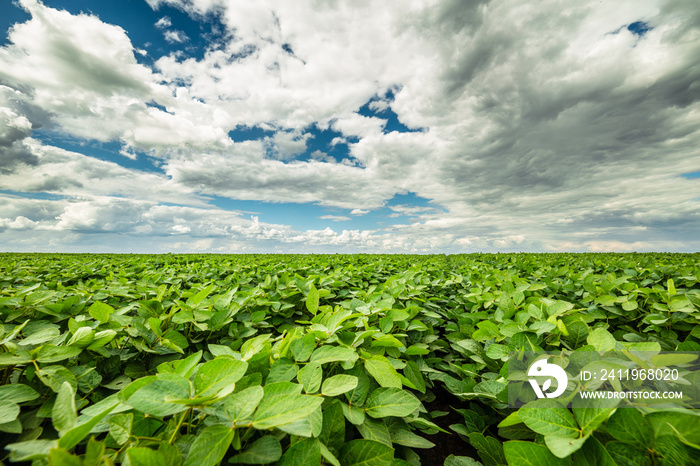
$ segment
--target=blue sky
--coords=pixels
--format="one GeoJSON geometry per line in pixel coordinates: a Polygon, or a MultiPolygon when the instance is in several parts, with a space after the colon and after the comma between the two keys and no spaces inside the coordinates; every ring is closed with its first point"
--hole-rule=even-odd
{"type": "Polygon", "coordinates": [[[18,0],[0,5],[0,188],[0,251],[163,252],[340,252],[441,253],[517,251],[697,251],[700,244],[700,119],[698,20],[700,8],[691,3],[623,0],[612,5],[592,0],[573,6],[562,0],[524,6],[514,0],[463,2],[388,1],[377,4],[266,1],[245,3],[228,0],[127,0],[116,2],[18,0]]]}

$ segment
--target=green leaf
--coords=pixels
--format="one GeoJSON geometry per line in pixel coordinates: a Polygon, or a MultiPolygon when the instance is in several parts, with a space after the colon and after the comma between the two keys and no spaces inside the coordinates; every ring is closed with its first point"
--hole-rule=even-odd
{"type": "Polygon", "coordinates": [[[238,354],[229,347],[224,345],[213,344],[209,343],[207,347],[214,357],[223,356],[227,356],[234,357],[238,354]]]}
{"type": "Polygon", "coordinates": [[[131,466],[166,466],[165,458],[161,452],[145,447],[132,447],[126,450],[126,454],[129,460],[131,466]]]}
{"type": "Polygon", "coordinates": [[[89,314],[95,319],[101,321],[99,322],[105,323],[109,321],[110,316],[115,310],[111,305],[97,301],[92,304],[88,310],[89,314]]]}
{"type": "Polygon", "coordinates": [[[668,294],[669,298],[675,295],[676,295],[676,290],[674,282],[675,281],[671,278],[670,277],[667,281],[667,286],[668,294]]]}
{"type": "Polygon", "coordinates": [[[0,424],[8,423],[14,421],[18,416],[20,412],[20,408],[19,405],[11,401],[5,400],[0,400],[0,424]]]}
{"type": "Polygon", "coordinates": [[[116,414],[110,417],[109,422],[109,433],[119,445],[123,445],[128,441],[131,434],[133,423],[133,413],[128,413],[126,414],[116,414]]]}
{"type": "Polygon", "coordinates": [[[293,444],[284,454],[281,459],[277,464],[277,466],[296,466],[319,465],[321,462],[321,454],[318,440],[309,438],[293,444]]]}
{"type": "Polygon", "coordinates": [[[351,423],[355,425],[361,425],[365,420],[365,411],[358,407],[342,403],[341,405],[345,418],[351,423]]]}
{"type": "Polygon", "coordinates": [[[499,344],[493,344],[489,346],[486,352],[486,356],[492,359],[496,360],[500,360],[509,356],[509,350],[507,346],[499,344]]]}
{"type": "Polygon", "coordinates": [[[386,358],[382,356],[374,355],[372,357],[364,360],[364,366],[368,373],[383,387],[388,387],[401,388],[402,384],[401,379],[396,371],[386,358]]]}
{"type": "Polygon", "coordinates": [[[234,436],[234,430],[224,425],[212,425],[198,432],[185,460],[184,466],[213,466],[220,463],[228,449],[234,436]]]}
{"type": "MultiPolygon", "coordinates": [[[[192,354],[184,359],[170,362],[165,364],[169,364],[173,372],[185,378],[189,378],[194,370],[201,359],[203,353],[201,350],[197,352],[192,354]]],[[[159,372],[163,372],[160,369],[161,366],[158,366],[159,372]]]]}
{"type": "Polygon", "coordinates": [[[290,423],[278,426],[277,428],[284,432],[301,437],[317,437],[320,433],[322,429],[322,412],[321,408],[318,408],[308,416],[296,420],[290,423]]]}
{"type": "Polygon", "coordinates": [[[0,367],[3,366],[23,364],[31,363],[32,358],[29,351],[21,349],[17,349],[13,352],[0,353],[0,367]]]}
{"type": "Polygon", "coordinates": [[[14,434],[18,434],[22,433],[23,429],[22,425],[19,419],[15,419],[9,422],[0,424],[0,432],[4,432],[14,434]]]}
{"type": "Polygon", "coordinates": [[[361,465],[364,466],[384,466],[390,463],[394,456],[394,452],[393,448],[379,442],[363,439],[358,439],[348,442],[342,449],[339,458],[340,463],[345,466],[361,465]]]}
{"type": "Polygon", "coordinates": [[[652,466],[651,459],[645,455],[645,450],[640,449],[631,445],[617,441],[610,441],[605,444],[605,448],[611,457],[618,466],[652,466]]]}
{"type": "Polygon", "coordinates": [[[83,463],[79,457],[73,455],[65,449],[61,448],[52,448],[49,455],[49,463],[53,466],[83,466],[83,463]]]}
{"type": "Polygon", "coordinates": [[[406,362],[406,366],[403,370],[404,375],[408,380],[414,386],[416,390],[420,391],[421,393],[425,393],[426,386],[425,381],[419,368],[415,361],[411,360],[406,362]]]}
{"type": "Polygon", "coordinates": [[[546,446],[530,442],[522,441],[508,441],[503,444],[504,452],[505,457],[509,465],[528,466],[564,466],[569,464],[567,460],[558,458],[552,454],[546,446]]]}
{"type": "Polygon", "coordinates": [[[518,412],[520,419],[531,429],[535,432],[544,435],[549,435],[568,438],[577,438],[580,433],[576,422],[571,412],[556,400],[542,398],[526,404],[518,412]]]}
{"type": "Polygon", "coordinates": [[[336,457],[320,440],[317,444],[319,446],[320,452],[323,457],[327,462],[333,466],[341,466],[340,462],[338,461],[336,457]]]}
{"type": "Polygon", "coordinates": [[[294,357],[295,361],[299,362],[303,362],[307,360],[311,355],[314,350],[316,337],[312,334],[307,334],[291,342],[290,348],[294,357]]]}
{"type": "Polygon", "coordinates": [[[233,386],[245,373],[248,367],[248,363],[226,357],[218,357],[207,362],[200,367],[194,379],[194,386],[197,396],[206,396],[215,394],[224,388],[233,386]]]}
{"type": "Polygon", "coordinates": [[[407,429],[391,429],[390,432],[392,442],[396,444],[412,448],[428,449],[435,447],[435,444],[425,438],[418,435],[407,429]]]}
{"type": "Polygon", "coordinates": [[[76,346],[62,347],[51,345],[45,345],[40,347],[36,357],[36,361],[43,364],[52,363],[60,361],[74,357],[81,353],[82,349],[76,346]]]}
{"type": "Polygon", "coordinates": [[[630,407],[628,408],[619,408],[609,419],[606,424],[606,428],[609,434],[618,440],[624,443],[628,443],[643,448],[647,448],[653,444],[654,436],[654,431],[646,418],[636,409],[630,407]]]}
{"type": "Polygon", "coordinates": [[[289,359],[277,359],[272,365],[265,383],[286,382],[290,382],[295,378],[299,370],[299,366],[289,359]]]}
{"type": "Polygon", "coordinates": [[[64,382],[61,387],[57,395],[52,412],[52,422],[55,429],[61,433],[65,432],[73,428],[77,421],[77,413],[75,403],[75,395],[71,386],[68,382],[64,382]]]}
{"type": "Polygon", "coordinates": [[[264,389],[260,386],[253,386],[228,396],[225,402],[224,408],[227,413],[233,422],[239,422],[244,420],[251,416],[264,396],[264,389]]]}
{"type": "Polygon", "coordinates": [[[189,398],[190,394],[189,387],[189,381],[175,374],[166,374],[158,374],[157,379],[140,388],[128,398],[125,402],[137,410],[149,415],[158,416],[169,416],[186,410],[189,408],[185,405],[167,401],[166,396],[170,399],[176,400],[189,398]]]}
{"type": "Polygon", "coordinates": [[[319,439],[323,444],[327,445],[328,449],[336,456],[338,455],[345,442],[345,419],[340,401],[335,400],[325,407],[322,414],[322,429],[319,435],[319,439]]]}
{"type": "MultiPolygon", "coordinates": [[[[669,435],[682,436],[682,440],[686,440],[691,443],[696,445],[700,444],[700,429],[697,428],[700,421],[700,417],[694,413],[666,411],[667,412],[654,412],[646,415],[645,419],[652,428],[656,436],[669,435]]],[[[645,428],[645,434],[647,433],[645,428]]]]}
{"type": "Polygon", "coordinates": [[[567,323],[566,326],[569,335],[564,337],[565,341],[569,344],[572,349],[576,349],[585,344],[587,340],[589,333],[588,325],[580,320],[574,320],[567,323]]]}
{"type": "Polygon", "coordinates": [[[72,372],[63,366],[57,365],[53,366],[46,366],[35,372],[41,382],[50,388],[54,392],[58,393],[63,383],[68,382],[76,392],[78,383],[76,378],[72,372]]]}
{"type": "Polygon", "coordinates": [[[345,396],[351,404],[360,406],[363,405],[369,392],[371,381],[369,376],[366,370],[363,366],[357,365],[347,372],[350,375],[355,375],[358,379],[358,385],[351,391],[345,394],[345,396]]]}
{"type": "Polygon", "coordinates": [[[613,335],[607,330],[603,328],[599,327],[590,332],[587,338],[587,343],[595,348],[596,351],[610,351],[614,349],[616,341],[613,335]]]}
{"type": "Polygon", "coordinates": [[[574,466],[618,466],[604,446],[594,437],[590,437],[579,451],[575,452],[571,457],[572,462],[574,466]]]}
{"type": "Polygon", "coordinates": [[[392,447],[392,438],[389,429],[383,419],[376,420],[369,417],[367,417],[362,424],[356,427],[364,439],[376,441],[392,447]]]}
{"type": "Polygon", "coordinates": [[[246,361],[250,359],[261,351],[269,344],[268,340],[271,338],[272,334],[262,334],[245,341],[241,346],[240,350],[241,356],[241,360],[246,361]]]}
{"type": "Polygon", "coordinates": [[[306,307],[309,312],[314,315],[317,313],[319,305],[319,292],[312,283],[306,299],[306,307]]]}
{"type": "Polygon", "coordinates": [[[490,466],[505,464],[506,460],[504,455],[503,446],[496,438],[490,436],[486,437],[481,433],[477,432],[469,434],[469,441],[477,450],[485,465],[490,466]]]}
{"type": "Polygon", "coordinates": [[[58,445],[63,448],[70,450],[86,437],[95,426],[116,407],[119,402],[115,399],[105,404],[103,409],[92,417],[82,422],[80,418],[78,420],[78,424],[74,427],[61,435],[60,439],[58,441],[58,445]]]}
{"type": "Polygon", "coordinates": [[[444,466],[483,466],[483,464],[474,459],[470,457],[460,456],[456,456],[452,454],[446,458],[444,462],[444,466]]]}
{"type": "Polygon", "coordinates": [[[358,378],[351,375],[339,374],[326,379],[323,383],[321,390],[321,393],[326,396],[334,397],[354,389],[358,384],[358,378]]]}
{"type": "MultiPolygon", "coordinates": [[[[293,393],[280,396],[270,393],[269,385],[264,387],[265,394],[258,408],[253,417],[253,427],[257,429],[268,429],[290,423],[309,415],[317,409],[323,402],[325,398],[308,395],[295,394],[293,393]]],[[[284,384],[284,382],[271,385],[277,385],[284,384]]]]}
{"type": "Polygon", "coordinates": [[[421,406],[420,401],[413,395],[409,392],[396,388],[391,387],[387,388],[376,388],[368,397],[365,404],[365,411],[370,417],[379,418],[390,416],[403,417],[410,415],[421,406]]]}
{"type": "Polygon", "coordinates": [[[602,423],[606,421],[615,410],[620,400],[612,399],[594,399],[584,401],[584,406],[571,408],[584,436],[586,436],[594,432],[602,423]]]}
{"type": "Polygon", "coordinates": [[[35,400],[40,396],[38,392],[25,384],[11,384],[0,386],[0,401],[11,401],[18,404],[23,402],[35,400]]]}
{"type": "Polygon", "coordinates": [[[358,356],[355,350],[351,348],[338,346],[325,345],[316,349],[311,356],[310,361],[319,363],[320,364],[324,364],[329,362],[342,361],[348,361],[353,362],[357,360],[358,356]]]}
{"type": "Polygon", "coordinates": [[[278,461],[282,455],[282,448],[279,441],[273,435],[268,435],[260,438],[251,444],[242,452],[231,458],[229,462],[248,464],[268,464],[278,461]]]}
{"type": "MultiPolygon", "coordinates": [[[[66,345],[69,347],[85,348],[93,342],[95,334],[95,330],[91,328],[87,327],[79,327],[67,343],[66,345]]],[[[54,361],[41,361],[44,362],[56,362],[54,361]]],[[[44,359],[48,359],[45,356],[44,359]]]]}
{"type": "Polygon", "coordinates": [[[656,367],[662,367],[680,365],[690,363],[698,360],[698,354],[668,353],[664,354],[659,354],[652,356],[651,360],[652,364],[656,367]]]}
{"type": "Polygon", "coordinates": [[[94,340],[86,348],[93,351],[98,349],[104,346],[114,339],[117,335],[117,332],[113,330],[104,330],[94,334],[94,340]]]}
{"type": "Polygon", "coordinates": [[[312,362],[305,365],[297,374],[297,379],[303,386],[306,393],[314,393],[318,391],[321,386],[322,380],[322,369],[320,363],[316,362],[312,362]]]}
{"type": "Polygon", "coordinates": [[[544,437],[545,443],[552,453],[559,458],[565,458],[582,448],[588,437],[576,438],[577,439],[550,435],[544,437]]]}
{"type": "Polygon", "coordinates": [[[57,446],[57,440],[30,440],[7,445],[5,448],[10,451],[9,459],[13,462],[24,461],[28,461],[45,458],[49,455],[50,451],[57,446]]]}

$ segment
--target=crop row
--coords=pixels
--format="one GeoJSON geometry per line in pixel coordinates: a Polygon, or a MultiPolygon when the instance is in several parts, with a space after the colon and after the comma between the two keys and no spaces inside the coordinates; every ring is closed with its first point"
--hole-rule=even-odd
{"type": "Polygon", "coordinates": [[[443,256],[137,255],[41,255],[1,254],[0,259],[0,346],[0,430],[8,461],[32,461],[36,464],[115,464],[212,465],[224,462],[239,464],[443,464],[450,465],[549,464],[694,464],[699,456],[700,434],[695,406],[682,400],[671,406],[637,406],[625,409],[604,401],[573,409],[552,400],[525,399],[525,408],[508,409],[508,362],[515,352],[569,350],[590,355],[612,350],[700,351],[700,268],[697,254],[519,254],[443,256]]]}

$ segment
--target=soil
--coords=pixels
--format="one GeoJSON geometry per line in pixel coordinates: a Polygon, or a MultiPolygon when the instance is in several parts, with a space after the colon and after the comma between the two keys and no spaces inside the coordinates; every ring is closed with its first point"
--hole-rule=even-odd
{"type": "Polygon", "coordinates": [[[450,433],[439,432],[432,435],[423,436],[435,444],[434,448],[426,449],[413,449],[419,455],[422,465],[431,466],[442,466],[446,458],[450,455],[471,457],[479,461],[479,455],[474,447],[449,428],[450,424],[459,424],[464,422],[463,416],[454,411],[453,407],[458,409],[467,407],[465,402],[461,401],[438,384],[430,390],[437,396],[434,401],[424,404],[428,412],[437,411],[442,411],[450,413],[432,420],[434,423],[450,433]]]}

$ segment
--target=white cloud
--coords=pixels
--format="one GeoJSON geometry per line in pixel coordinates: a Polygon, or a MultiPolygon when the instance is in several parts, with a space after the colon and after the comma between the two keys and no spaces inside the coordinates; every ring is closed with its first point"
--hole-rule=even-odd
{"type": "Polygon", "coordinates": [[[336,222],[341,221],[347,221],[352,220],[351,218],[346,216],[329,215],[319,216],[320,219],[336,221],[336,222]]]}
{"type": "MultiPolygon", "coordinates": [[[[255,238],[256,246],[303,245],[407,251],[529,250],[690,249],[700,247],[699,181],[678,176],[696,170],[700,159],[699,31],[700,15],[693,2],[637,1],[568,3],[558,0],[529,5],[514,0],[462,2],[387,1],[382,3],[265,1],[248,3],[220,0],[148,0],[154,10],[165,3],[197,16],[216,13],[229,33],[221,46],[208,49],[200,59],[176,53],[157,58],[154,68],[139,63],[127,31],[90,15],[72,15],[29,0],[21,0],[32,19],[13,27],[0,54],[0,186],[3,190],[53,192],[84,199],[52,202],[64,206],[57,223],[16,210],[1,216],[0,229],[23,224],[33,232],[49,226],[64,231],[127,231],[135,235],[178,235],[177,246],[243,249],[246,239],[255,238]],[[350,216],[381,208],[397,194],[408,192],[432,200],[431,207],[391,206],[393,214],[409,215],[414,222],[371,231],[300,231],[239,218],[230,229],[203,217],[225,214],[205,204],[204,195],[250,200],[308,203],[351,209],[350,216]],[[75,138],[121,142],[123,154],[138,161],[142,151],[159,158],[164,173],[143,173],[39,143],[30,133],[42,125],[75,138]],[[307,149],[310,124],[341,132],[330,145],[346,143],[351,136],[350,157],[341,163],[319,150],[306,161],[294,160],[307,149]],[[425,128],[420,132],[384,134],[388,119],[358,115],[357,110],[374,97],[370,110],[393,110],[409,128],[425,128]],[[227,133],[239,125],[270,127],[276,132],[264,141],[232,142],[227,133]],[[108,200],[117,194],[134,203],[136,222],[117,223],[113,217],[129,204],[108,200]],[[169,198],[195,209],[176,222],[162,206],[169,198]],[[624,27],[639,19],[654,27],[641,38],[624,27]],[[394,89],[395,101],[386,100],[386,90],[394,89]]],[[[166,34],[178,34],[164,16],[156,23],[166,34]]]]}
{"type": "Polygon", "coordinates": [[[350,212],[351,215],[364,215],[370,212],[368,210],[356,208],[350,212]]]}
{"type": "Polygon", "coordinates": [[[177,30],[167,30],[163,32],[165,38],[167,42],[172,43],[181,43],[185,42],[189,39],[184,32],[177,30]]]}
{"type": "Polygon", "coordinates": [[[165,16],[161,18],[154,24],[158,28],[169,28],[172,24],[171,19],[167,16],[165,16]]]}

